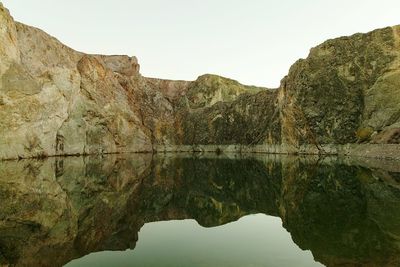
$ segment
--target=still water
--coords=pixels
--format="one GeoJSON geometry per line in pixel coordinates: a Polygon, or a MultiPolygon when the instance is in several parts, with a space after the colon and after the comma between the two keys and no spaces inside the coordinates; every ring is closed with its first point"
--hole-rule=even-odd
{"type": "Polygon", "coordinates": [[[204,228],[200,226],[193,220],[159,222],[146,224],[139,232],[139,242],[135,249],[122,252],[103,252],[91,254],[81,259],[76,260],[66,265],[70,267],[87,266],[97,266],[101,267],[114,266],[162,266],[171,267],[196,266],[200,267],[225,266],[233,267],[262,266],[297,266],[301,267],[316,266],[324,266],[315,262],[310,251],[303,251],[296,246],[291,239],[290,235],[282,226],[282,221],[278,218],[260,214],[246,216],[235,222],[211,228],[204,228]]]}
{"type": "Polygon", "coordinates": [[[392,161],[263,155],[254,156],[205,154],[199,155],[178,154],[170,155],[130,154],[99,157],[74,157],[0,162],[0,266],[100,266],[138,266],[142,267],[173,266],[213,267],[304,266],[400,266],[400,163],[392,161]]]}

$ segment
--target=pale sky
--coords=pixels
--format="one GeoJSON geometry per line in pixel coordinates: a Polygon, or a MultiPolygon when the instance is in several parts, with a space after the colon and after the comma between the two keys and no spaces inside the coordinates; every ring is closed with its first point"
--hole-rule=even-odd
{"type": "Polygon", "coordinates": [[[328,39],[360,32],[365,32],[378,28],[400,24],[400,0],[246,0],[130,0],[2,0],[3,4],[8,8],[15,19],[21,22],[41,28],[67,45],[82,52],[108,54],[124,54],[137,56],[141,67],[141,73],[146,76],[170,79],[194,80],[198,76],[205,73],[211,73],[233,78],[243,83],[271,87],[277,87],[281,78],[287,74],[289,68],[297,59],[306,57],[310,48],[328,39]]]}

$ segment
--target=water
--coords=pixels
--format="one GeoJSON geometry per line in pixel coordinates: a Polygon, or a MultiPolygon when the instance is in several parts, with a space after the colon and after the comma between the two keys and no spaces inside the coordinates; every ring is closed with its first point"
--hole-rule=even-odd
{"type": "Polygon", "coordinates": [[[0,162],[0,266],[150,266],[199,266],[240,267],[255,266],[400,266],[400,162],[348,159],[262,155],[252,156],[203,154],[199,155],[176,154],[169,155],[130,154],[99,157],[76,157],[0,162]]]}
{"type": "Polygon", "coordinates": [[[75,260],[66,266],[72,267],[85,266],[164,266],[168,267],[189,266],[207,267],[216,266],[242,267],[251,266],[297,266],[301,267],[316,266],[323,266],[315,262],[310,252],[299,249],[292,241],[290,235],[283,227],[279,218],[258,214],[243,217],[236,222],[212,228],[204,228],[200,226],[193,220],[159,222],[146,224],[140,231],[138,244],[135,249],[122,252],[106,252],[94,253],[81,259],[75,260]]]}

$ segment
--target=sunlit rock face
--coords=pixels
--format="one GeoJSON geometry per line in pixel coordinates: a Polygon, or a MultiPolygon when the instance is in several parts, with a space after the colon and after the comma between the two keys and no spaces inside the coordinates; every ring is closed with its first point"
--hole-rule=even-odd
{"type": "Polygon", "coordinates": [[[143,118],[139,111],[143,101],[138,100],[139,96],[138,89],[139,66],[136,59],[125,56],[111,56],[87,55],[74,51],[40,30],[13,21],[6,10],[1,6],[1,27],[3,28],[0,46],[2,55],[1,59],[0,110],[0,158],[11,158],[56,155],[119,152],[152,151],[151,131],[143,125],[143,118]]]}
{"type": "Polygon", "coordinates": [[[398,205],[400,200],[399,167],[386,161],[345,162],[332,158],[323,159],[270,156],[244,157],[239,155],[228,157],[223,155],[207,154],[195,157],[186,154],[153,157],[149,154],[119,155],[58,158],[0,162],[0,266],[61,266],[74,259],[96,251],[134,249],[137,243],[139,229],[148,222],[183,219],[195,219],[203,227],[213,227],[235,221],[245,215],[259,213],[282,217],[283,226],[291,233],[293,241],[301,248],[311,250],[315,259],[328,266],[397,266],[400,262],[400,231],[398,205]]]}
{"type": "Polygon", "coordinates": [[[321,147],[328,144],[336,145],[350,143],[398,144],[400,139],[400,106],[399,75],[400,27],[382,29],[367,33],[330,40],[312,49],[308,58],[294,64],[278,89],[271,89],[243,85],[233,80],[209,74],[200,76],[196,81],[173,81],[141,77],[136,57],[122,56],[88,55],[71,49],[39,29],[15,22],[6,9],[0,5],[0,159],[38,157],[62,155],[191,150],[228,146],[237,151],[245,147],[261,146],[265,148],[274,147],[273,152],[285,153],[302,151],[302,145],[313,147],[310,153],[331,153],[321,147]]]}

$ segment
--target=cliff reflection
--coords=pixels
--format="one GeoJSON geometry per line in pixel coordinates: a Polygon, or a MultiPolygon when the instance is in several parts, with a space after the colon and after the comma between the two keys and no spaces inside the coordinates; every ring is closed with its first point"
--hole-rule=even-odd
{"type": "Polygon", "coordinates": [[[294,241],[301,249],[310,249],[316,260],[328,266],[400,266],[400,260],[400,168],[395,164],[376,162],[350,162],[334,159],[327,159],[268,156],[253,157],[205,155],[200,156],[186,155],[165,156],[145,154],[111,155],[104,157],[83,157],[53,158],[41,161],[35,160],[0,162],[0,265],[11,266],[61,266],[74,259],[96,251],[133,249],[138,241],[138,231],[146,222],[192,218],[205,227],[218,226],[238,219],[246,214],[261,213],[281,217],[285,228],[290,232],[294,241]]]}

